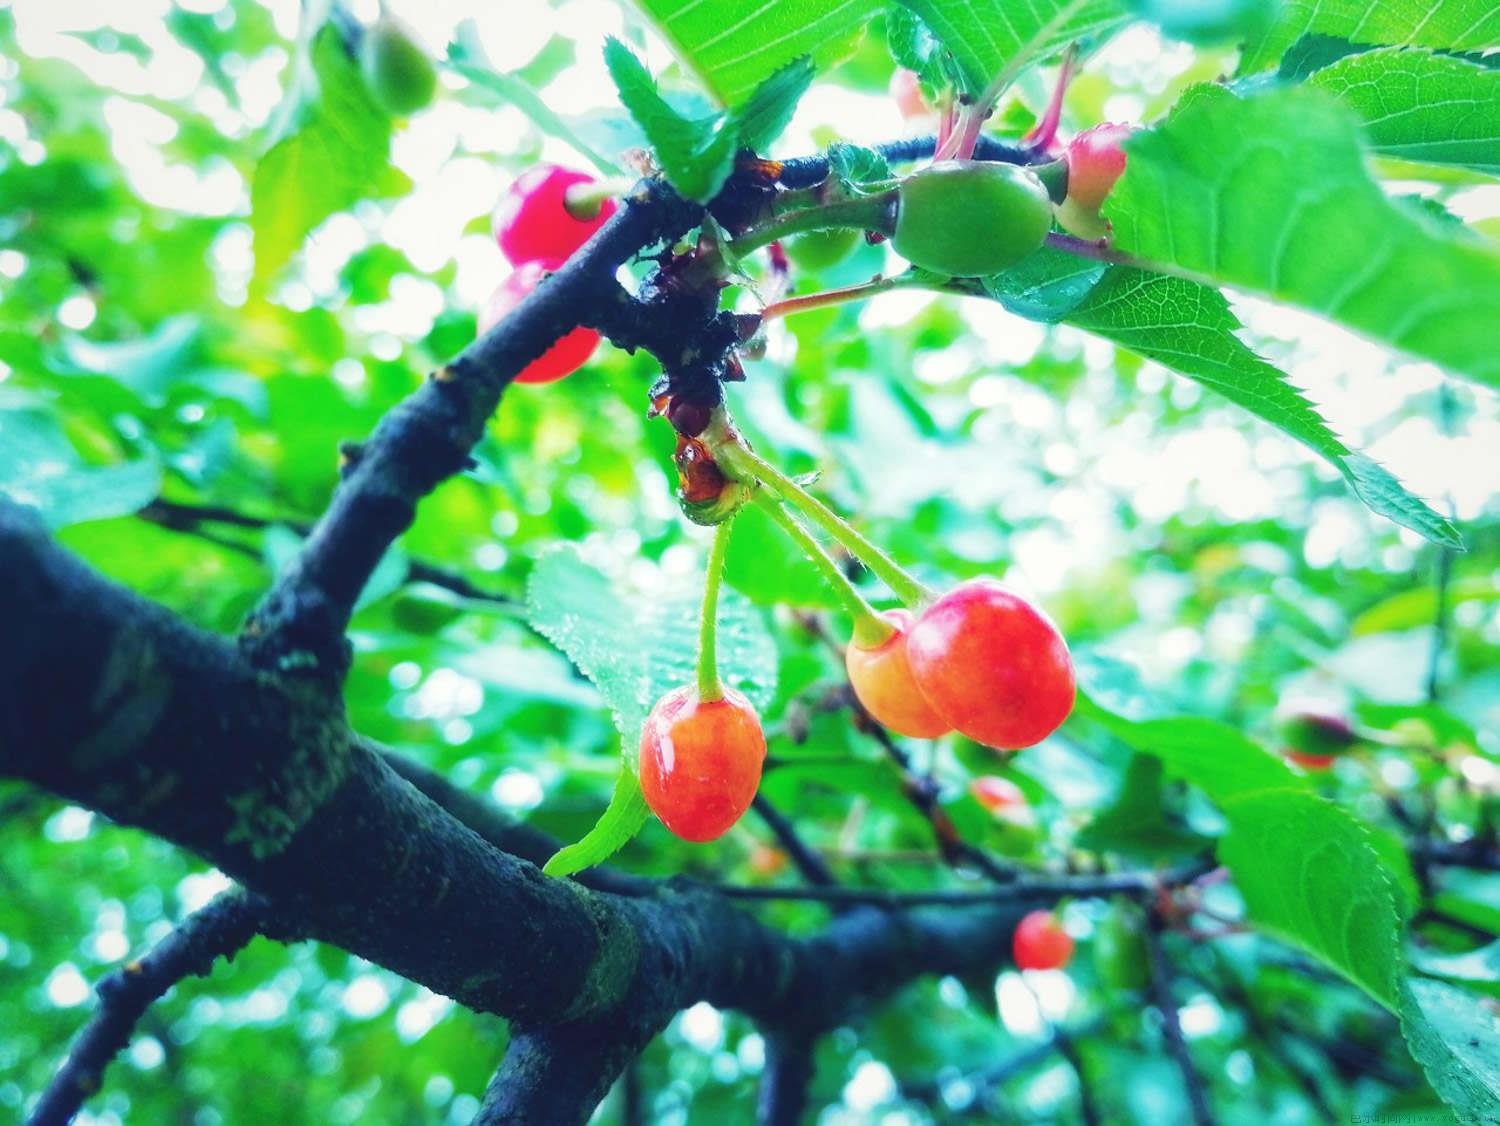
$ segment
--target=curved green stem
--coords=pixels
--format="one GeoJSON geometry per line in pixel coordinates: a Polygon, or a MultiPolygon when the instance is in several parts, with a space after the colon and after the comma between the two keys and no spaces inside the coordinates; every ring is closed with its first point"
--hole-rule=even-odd
{"type": "Polygon", "coordinates": [[[756,492],[755,501],[802,550],[840,598],[853,621],[853,641],[861,648],[873,648],[888,640],[895,631],[868,602],[810,532],[775,498],[763,492],[756,492]]]}
{"type": "Polygon", "coordinates": [[[730,241],[727,249],[738,258],[783,237],[808,231],[850,227],[877,230],[889,235],[893,229],[897,192],[893,190],[873,195],[857,197],[786,213],[730,241]]]}
{"type": "Polygon", "coordinates": [[[733,520],[729,519],[716,526],[707,561],[705,592],[701,611],[698,662],[697,667],[697,688],[700,701],[709,702],[722,699],[723,689],[717,670],[716,647],[718,593],[722,580],[727,547],[733,520]]]}
{"type": "Polygon", "coordinates": [[[932,593],[883,551],[796,482],[737,441],[731,441],[712,451],[719,463],[730,475],[758,480],[781,499],[795,507],[846,548],[890,588],[903,603],[912,609],[931,601],[932,593]]]}
{"type": "Polygon", "coordinates": [[[924,284],[909,272],[887,277],[878,276],[866,282],[811,294],[805,294],[773,302],[760,311],[762,322],[798,312],[845,303],[902,287],[920,287],[924,284]]]}

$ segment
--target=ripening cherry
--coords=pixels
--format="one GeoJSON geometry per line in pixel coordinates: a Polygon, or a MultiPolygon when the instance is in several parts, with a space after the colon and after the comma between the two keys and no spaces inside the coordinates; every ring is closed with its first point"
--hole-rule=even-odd
{"type": "Polygon", "coordinates": [[[1073,136],[1063,155],[1068,169],[1067,195],[1057,212],[1058,220],[1064,228],[1081,237],[1101,238],[1108,234],[1109,226],[1100,213],[1101,206],[1125,170],[1127,157],[1122,144],[1134,132],[1131,125],[1104,123],[1073,136]]]}
{"type": "Polygon", "coordinates": [[[915,266],[953,277],[986,276],[1001,272],[1041,247],[1052,224],[1053,207],[1046,189],[1033,171],[1010,163],[974,161],[942,161],[913,172],[900,183],[891,247],[915,266]]]}
{"type": "MultiPolygon", "coordinates": [[[[560,380],[585,364],[599,342],[600,334],[586,327],[580,326],[568,332],[514,377],[518,383],[546,383],[560,380]]],[[[547,273],[547,268],[538,262],[522,264],[494,290],[477,317],[477,333],[482,336],[500,322],[533,291],[547,273]]]]}
{"type": "Polygon", "coordinates": [[[888,87],[889,93],[903,119],[910,121],[931,116],[933,112],[922,93],[920,78],[915,71],[905,68],[899,68],[893,74],[888,87]]]}
{"type": "Polygon", "coordinates": [[[587,241],[615,212],[615,202],[607,197],[599,202],[596,213],[583,217],[568,203],[569,189],[596,183],[587,174],[544,163],[529,169],[514,182],[496,207],[492,221],[493,233],[502,252],[516,266],[537,261],[551,269],[557,268],[587,241]]]}
{"type": "Polygon", "coordinates": [[[1020,920],[1013,935],[1013,955],[1016,966],[1023,970],[1044,970],[1065,968],[1070,961],[1074,950],[1074,941],[1066,932],[1054,914],[1048,911],[1039,910],[1029,913],[1020,920]]]}
{"type": "Polygon", "coordinates": [[[759,785],[767,745],[756,710],[742,694],[726,686],[718,700],[702,701],[695,685],[672,690],[658,701],[643,726],[639,759],[641,789],[648,805],[670,831],[685,840],[699,843],[716,839],[733,826],[750,806],[759,785]]]}
{"type": "Polygon", "coordinates": [[[853,639],[846,649],[846,668],[851,685],[860,703],[874,719],[892,731],[914,738],[935,738],[953,729],[936,713],[918,688],[908,659],[907,642],[913,623],[913,615],[905,609],[892,609],[878,615],[896,631],[874,647],[862,647],[853,639]]]}
{"type": "Polygon", "coordinates": [[[1335,763],[1337,756],[1333,754],[1308,753],[1288,746],[1283,752],[1285,757],[1290,761],[1306,770],[1313,771],[1324,771],[1330,769],[1335,763]]]}
{"type": "Polygon", "coordinates": [[[962,583],[927,607],[910,631],[906,649],[915,682],[936,713],[960,733],[996,749],[1018,749],[1038,743],[1052,733],[1070,713],[1075,697],[1074,673],[1065,641],[1044,613],[991,578],[962,583]]]}
{"type": "Polygon", "coordinates": [[[1023,792],[1010,780],[998,776],[990,775],[974,779],[970,784],[970,792],[977,802],[994,816],[1007,819],[1027,812],[1029,807],[1023,792]]]}

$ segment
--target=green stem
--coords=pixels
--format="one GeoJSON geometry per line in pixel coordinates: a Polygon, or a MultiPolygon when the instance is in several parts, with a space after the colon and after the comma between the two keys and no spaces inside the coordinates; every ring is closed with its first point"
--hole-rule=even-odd
{"type": "Polygon", "coordinates": [[[840,598],[853,621],[853,641],[861,649],[874,648],[888,640],[895,631],[872,607],[810,532],[775,498],[763,492],[757,492],[754,499],[794,542],[799,546],[840,598]]]}
{"type": "Polygon", "coordinates": [[[784,501],[794,506],[846,548],[888,586],[905,605],[913,609],[931,601],[932,593],[878,547],[801,486],[738,441],[725,443],[712,451],[719,463],[730,475],[758,480],[784,501]]]}
{"type": "Polygon", "coordinates": [[[723,689],[717,670],[716,648],[718,592],[722,581],[726,552],[733,520],[729,519],[716,526],[707,562],[706,583],[701,615],[697,677],[698,697],[703,703],[722,699],[723,689]]]}
{"type": "Polygon", "coordinates": [[[564,210],[575,219],[581,221],[591,221],[597,217],[605,201],[611,198],[625,195],[634,187],[634,181],[624,177],[613,177],[600,181],[581,182],[571,185],[565,189],[563,202],[564,210]]]}
{"type": "Polygon", "coordinates": [[[853,301],[898,288],[919,286],[923,284],[908,272],[889,277],[876,277],[867,282],[816,293],[789,298],[769,304],[759,313],[763,322],[790,314],[853,301]]]}
{"type": "Polygon", "coordinates": [[[858,197],[790,212],[779,216],[731,241],[727,246],[734,256],[740,257],[783,237],[802,232],[838,228],[874,229],[889,235],[893,230],[897,193],[893,190],[874,195],[858,197]]]}

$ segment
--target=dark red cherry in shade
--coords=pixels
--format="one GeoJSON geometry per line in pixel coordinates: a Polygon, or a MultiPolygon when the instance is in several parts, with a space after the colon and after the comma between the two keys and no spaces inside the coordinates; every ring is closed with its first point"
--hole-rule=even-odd
{"type": "Polygon", "coordinates": [[[566,193],[571,186],[595,183],[587,174],[544,163],[529,169],[512,184],[497,206],[492,219],[492,229],[500,249],[515,266],[536,261],[554,269],[565,261],[603,225],[615,211],[615,201],[606,198],[595,216],[585,219],[575,218],[566,207],[566,193]]]}
{"type": "Polygon", "coordinates": [[[919,689],[913,676],[907,653],[907,640],[913,624],[913,616],[903,608],[882,612],[879,616],[896,629],[885,642],[871,648],[862,648],[852,640],[846,649],[846,668],[851,685],[860,703],[875,720],[896,733],[916,738],[933,738],[947,733],[953,728],[937,714],[919,689]]]}
{"type": "Polygon", "coordinates": [[[1013,936],[1013,957],[1017,968],[1025,970],[1061,969],[1067,966],[1074,952],[1074,940],[1067,934],[1054,914],[1047,911],[1035,911],[1024,916],[1018,924],[1013,936]]]}
{"type": "Polygon", "coordinates": [[[1086,210],[1097,211],[1124,171],[1127,159],[1122,143],[1135,131],[1131,125],[1103,123],[1073,136],[1065,151],[1068,173],[1067,198],[1086,210]]]}
{"type": "Polygon", "coordinates": [[[1307,753],[1293,748],[1286,748],[1283,753],[1287,759],[1305,770],[1314,771],[1324,771],[1330,769],[1335,763],[1337,756],[1332,754],[1307,753]]]}
{"type": "Polygon", "coordinates": [[[638,769],[646,803],[669,830],[686,841],[703,842],[718,838],[737,822],[751,804],[758,788],[767,747],[756,710],[741,693],[726,687],[718,700],[702,701],[695,686],[683,686],[660,698],[643,726],[638,769]]]}
{"type": "MultiPolygon", "coordinates": [[[[557,381],[583,366],[589,359],[600,340],[600,335],[592,329],[579,326],[563,336],[514,377],[518,383],[545,383],[557,381]]],[[[546,267],[534,262],[521,265],[495,289],[477,316],[478,335],[483,335],[501,321],[535,289],[547,272],[546,267]]]]}
{"type": "Polygon", "coordinates": [[[912,627],[907,644],[909,663],[918,687],[939,716],[959,732],[976,741],[998,749],[1019,749],[1039,742],[1053,732],[1070,713],[1075,697],[1075,675],[1064,639],[1044,613],[991,579],[976,579],[955,587],[927,608],[912,627]]]}

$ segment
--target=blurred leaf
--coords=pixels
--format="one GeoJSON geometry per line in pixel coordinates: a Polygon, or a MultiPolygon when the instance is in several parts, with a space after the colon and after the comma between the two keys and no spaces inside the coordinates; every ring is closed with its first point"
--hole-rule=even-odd
{"type": "Polygon", "coordinates": [[[882,9],[882,0],[637,0],[684,61],[724,106],[737,107],[766,79],[792,61],[807,56],[819,69],[843,56],[863,32],[867,23],[882,9]]]}
{"type": "Polygon", "coordinates": [[[1156,23],[1167,37],[1202,46],[1235,44],[1265,32],[1279,9],[1281,0],[1127,0],[1131,8],[1142,18],[1156,23]]]}
{"type": "Polygon", "coordinates": [[[1044,60],[1075,40],[1105,35],[1127,22],[1129,17],[1122,0],[950,0],[898,0],[904,6],[915,12],[954,58],[966,93],[977,96],[999,78],[1005,88],[1031,63],[1044,60]]]}
{"type": "Polygon", "coordinates": [[[1411,161],[1454,165],[1500,176],[1500,71],[1455,57],[1419,50],[1389,48],[1346,57],[1313,74],[1307,82],[1337,96],[1361,118],[1369,144],[1380,154],[1411,161]]]}
{"type": "Polygon", "coordinates": [[[174,383],[189,376],[200,348],[202,321],[195,315],[181,315],[164,320],[149,335],[136,339],[99,343],[71,333],[63,338],[62,351],[66,360],[80,371],[105,375],[128,387],[148,403],[161,404],[174,383]]]}
{"type": "Polygon", "coordinates": [[[1282,0],[1278,17],[1265,32],[1246,45],[1241,57],[1240,72],[1246,73],[1274,66],[1284,52],[1306,34],[1326,35],[1374,45],[1412,46],[1465,51],[1482,49],[1500,42],[1500,11],[1488,0],[1353,0],[1282,0]]]}
{"type": "Polygon", "coordinates": [[[161,487],[161,470],[156,461],[150,458],[108,466],[85,466],[55,419],[42,409],[0,409],[0,490],[14,501],[37,509],[47,526],[55,529],[77,523],[133,514],[156,497],[161,487]]]}
{"type": "Polygon", "coordinates": [[[725,570],[725,581],[758,605],[769,606],[780,604],[806,608],[841,609],[842,603],[814,566],[757,505],[747,505],[735,518],[735,529],[729,546],[725,570]]]}
{"type": "Polygon", "coordinates": [[[1460,954],[1446,954],[1422,948],[1415,949],[1411,958],[1414,968],[1428,975],[1460,981],[1491,996],[1500,996],[1500,938],[1482,947],[1460,954]]]}
{"type": "Polygon", "coordinates": [[[1153,860],[1163,857],[1175,857],[1201,851],[1209,841],[1168,816],[1163,806],[1162,762],[1153,756],[1136,752],[1129,760],[1118,790],[1108,805],[1103,806],[1079,832],[1075,840],[1076,846],[1094,851],[1110,851],[1153,860]]]}
{"type": "Polygon", "coordinates": [[[1454,1109],[1462,1123],[1493,1124],[1496,1106],[1500,1104],[1500,1019],[1480,999],[1450,985],[1414,977],[1409,979],[1402,991],[1400,1010],[1402,1029],[1413,1056],[1418,1060],[1436,1092],[1454,1109]]]}
{"type": "Polygon", "coordinates": [[[1261,359],[1234,335],[1241,326],[1220,292],[1185,279],[1114,266],[1066,317],[1070,323],[1105,337],[1200,382],[1252,412],[1324,457],[1340,471],[1366,506],[1435,542],[1461,547],[1459,535],[1447,520],[1403,488],[1398,480],[1367,456],[1349,450],[1281,371],[1261,359]]]}
{"type": "MultiPolygon", "coordinates": [[[[1437,594],[1431,586],[1418,586],[1391,596],[1362,611],[1351,623],[1350,630],[1354,637],[1430,626],[1437,617],[1437,594]]],[[[1450,605],[1472,602],[1491,602],[1500,600],[1500,582],[1488,576],[1474,575],[1457,579],[1448,587],[1447,597],[1450,605]]]]}
{"type": "Polygon", "coordinates": [[[1233,874],[1251,921],[1322,960],[1390,1009],[1397,1008],[1403,925],[1395,904],[1389,876],[1361,826],[1338,806],[1311,794],[1292,790],[1274,790],[1240,796],[1223,802],[1231,827],[1218,846],[1219,857],[1233,874]]]}
{"type": "Polygon", "coordinates": [[[1196,275],[1271,296],[1319,313],[1405,351],[1491,385],[1500,385],[1500,351],[1493,346],[1495,324],[1500,322],[1500,251],[1416,220],[1388,199],[1367,172],[1352,115],[1320,92],[1290,88],[1243,99],[1218,86],[1199,85],[1186,94],[1164,124],[1127,140],[1128,168],[1105,205],[1119,249],[1196,275]]]}

